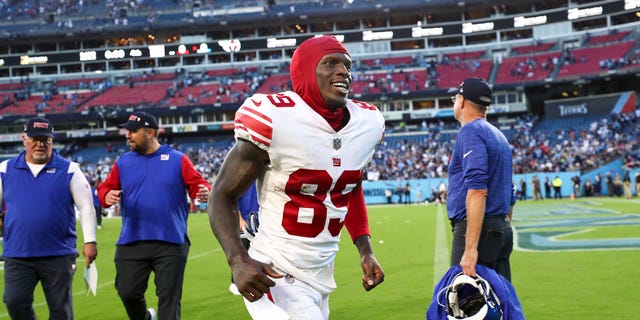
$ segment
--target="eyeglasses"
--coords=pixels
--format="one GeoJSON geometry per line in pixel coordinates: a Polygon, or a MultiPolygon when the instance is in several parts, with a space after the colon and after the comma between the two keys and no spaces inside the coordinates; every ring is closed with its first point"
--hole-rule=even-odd
{"type": "Polygon", "coordinates": [[[453,102],[455,104],[457,97],[456,95],[452,96],[451,97],[452,104],[453,102]]]}

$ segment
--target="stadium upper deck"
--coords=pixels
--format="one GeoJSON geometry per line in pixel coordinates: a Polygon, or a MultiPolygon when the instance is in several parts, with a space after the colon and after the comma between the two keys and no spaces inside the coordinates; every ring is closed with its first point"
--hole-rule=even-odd
{"type": "MultiPolygon", "coordinates": [[[[474,74],[487,78],[495,85],[497,112],[533,110],[544,99],[578,91],[572,89],[576,81],[598,82],[624,75],[633,77],[637,71],[638,17],[630,1],[447,1],[429,0],[384,1],[378,0],[326,1],[101,1],[67,1],[60,7],[36,6],[37,1],[10,1],[0,5],[0,37],[6,40],[0,46],[0,98],[13,105],[16,101],[15,94],[23,94],[28,82],[29,99],[19,100],[16,110],[3,109],[0,122],[15,126],[24,116],[34,112],[57,113],[69,116],[56,120],[70,123],[67,128],[87,128],[86,123],[95,121],[98,128],[112,126],[132,106],[157,107],[162,123],[227,122],[239,104],[233,90],[219,99],[209,94],[224,86],[221,79],[205,88],[176,90],[174,97],[163,97],[169,83],[232,69],[257,70],[269,76],[265,81],[275,88],[286,87],[286,64],[297,43],[314,34],[329,33],[342,37],[354,58],[362,64],[353,90],[357,97],[373,100],[386,114],[390,121],[420,119],[448,113],[446,89],[460,81],[463,76],[474,74]],[[119,101],[130,82],[141,85],[154,84],[151,94],[142,101],[119,101]],[[167,79],[146,79],[140,83],[128,80],[142,73],[167,75],[167,79]],[[53,94],[54,107],[37,108],[50,90],[53,94]],[[598,59],[616,61],[616,67],[601,68],[598,59]],[[184,71],[185,79],[172,75],[177,68],[184,71]],[[609,45],[622,47],[617,53],[607,50],[609,45]],[[230,39],[242,45],[235,47],[229,45],[230,39]],[[534,94],[541,90],[548,91],[544,95],[534,94]],[[270,75],[274,71],[283,71],[278,75],[270,75]],[[433,74],[431,60],[436,62],[433,74]]],[[[260,89],[243,78],[236,78],[231,88],[241,95],[260,89]],[[245,82],[250,88],[237,85],[235,81],[245,82]]],[[[629,81],[620,80],[605,90],[624,90],[629,81]]],[[[577,93],[597,94],[599,89],[584,89],[577,93]]]]}

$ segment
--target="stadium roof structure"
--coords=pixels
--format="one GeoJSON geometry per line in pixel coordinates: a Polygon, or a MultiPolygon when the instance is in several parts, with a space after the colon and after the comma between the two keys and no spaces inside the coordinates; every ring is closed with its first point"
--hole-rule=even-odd
{"type": "MultiPolygon", "coordinates": [[[[0,12],[0,30],[0,38],[18,42],[43,40],[42,37],[55,36],[76,39],[105,36],[120,32],[123,36],[143,33],[178,30],[182,33],[225,30],[236,27],[253,27],[317,21],[333,21],[387,17],[410,16],[417,17],[424,16],[436,22],[440,13],[452,13],[451,19],[464,20],[487,18],[491,15],[510,14],[522,12],[533,12],[568,6],[566,0],[548,0],[526,1],[521,0],[501,1],[473,0],[390,0],[310,1],[294,0],[242,1],[226,0],[216,1],[214,6],[209,6],[198,0],[191,1],[191,6],[185,6],[183,2],[152,0],[147,0],[141,7],[120,6],[106,10],[104,4],[86,1],[82,9],[66,10],[61,13],[45,10],[44,14],[27,14],[29,8],[20,1],[14,1],[0,12]],[[118,17],[126,18],[126,22],[119,21],[118,17]]],[[[605,1],[591,1],[579,0],[571,3],[580,4],[605,1]]]]}

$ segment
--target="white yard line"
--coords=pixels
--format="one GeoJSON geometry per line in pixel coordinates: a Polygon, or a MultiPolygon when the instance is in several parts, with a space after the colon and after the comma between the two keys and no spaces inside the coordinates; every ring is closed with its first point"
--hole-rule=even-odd
{"type": "Polygon", "coordinates": [[[446,212],[444,209],[446,205],[440,204],[437,209],[437,213],[434,252],[434,280],[433,285],[435,286],[450,266],[449,245],[447,239],[446,232],[448,224],[447,218],[445,220],[446,212]]]}

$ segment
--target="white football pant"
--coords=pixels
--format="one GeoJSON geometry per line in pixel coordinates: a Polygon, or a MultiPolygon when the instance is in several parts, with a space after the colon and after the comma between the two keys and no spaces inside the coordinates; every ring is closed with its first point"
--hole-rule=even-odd
{"type": "Polygon", "coordinates": [[[329,316],[329,295],[320,293],[308,285],[286,274],[284,278],[273,279],[277,284],[270,289],[270,295],[265,295],[260,299],[252,303],[243,298],[245,305],[253,320],[328,320],[329,316]]]}

